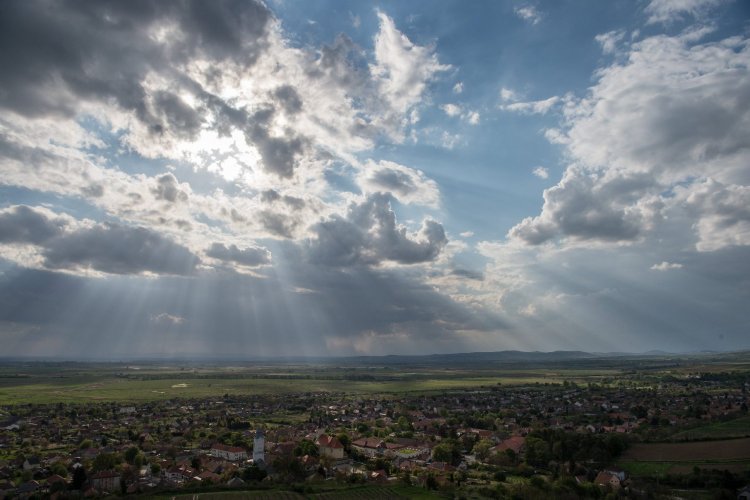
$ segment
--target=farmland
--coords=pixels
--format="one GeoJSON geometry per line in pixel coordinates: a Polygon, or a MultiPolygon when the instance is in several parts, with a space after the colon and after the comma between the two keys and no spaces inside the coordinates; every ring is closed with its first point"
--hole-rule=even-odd
{"type": "Polygon", "coordinates": [[[622,457],[619,464],[631,474],[638,476],[660,476],[668,473],[675,474],[683,474],[691,472],[694,468],[727,470],[735,472],[740,472],[750,470],[750,438],[713,441],[701,441],[682,443],[638,443],[633,445],[622,457]]]}
{"type": "MultiPolygon", "coordinates": [[[[541,362],[483,358],[478,360],[417,358],[413,365],[397,358],[368,359],[366,364],[355,358],[312,363],[289,362],[217,364],[193,362],[86,363],[0,362],[0,405],[36,403],[139,402],[212,397],[226,395],[260,395],[308,392],[312,393],[381,394],[427,393],[436,391],[482,389],[499,386],[521,386],[570,383],[584,385],[626,386],[631,389],[652,389],[665,379],[685,380],[690,374],[701,372],[745,372],[750,370],[750,364],[743,356],[718,356],[566,359],[541,362]]],[[[707,431],[707,438],[729,436],[738,429],[719,428],[707,431]]]]}

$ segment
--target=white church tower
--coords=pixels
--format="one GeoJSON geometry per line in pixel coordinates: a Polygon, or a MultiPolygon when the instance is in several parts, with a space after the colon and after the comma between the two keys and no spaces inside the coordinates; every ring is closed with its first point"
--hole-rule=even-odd
{"type": "Polygon", "coordinates": [[[265,460],[265,456],[264,452],[265,448],[265,440],[264,433],[263,429],[257,429],[255,433],[253,451],[253,463],[256,465],[260,465],[264,464],[265,460]]]}

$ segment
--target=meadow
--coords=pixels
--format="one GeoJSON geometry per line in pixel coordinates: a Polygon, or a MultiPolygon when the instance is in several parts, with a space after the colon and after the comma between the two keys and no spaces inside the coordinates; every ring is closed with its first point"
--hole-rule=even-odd
{"type": "Polygon", "coordinates": [[[668,473],[679,474],[689,473],[695,466],[704,469],[725,469],[734,472],[740,472],[750,470],[750,438],[741,438],[716,441],[701,441],[681,443],[637,443],[631,446],[622,456],[618,465],[634,476],[660,476],[668,473]]]}
{"type": "Polygon", "coordinates": [[[255,395],[297,393],[398,394],[486,388],[499,385],[528,385],[570,382],[581,383],[600,382],[605,378],[615,378],[621,374],[619,370],[577,367],[529,368],[524,366],[480,369],[417,367],[367,367],[363,368],[309,365],[237,366],[185,366],[156,364],[148,365],[63,363],[52,366],[40,363],[0,364],[0,405],[100,402],[143,402],[179,398],[201,398],[228,395],[255,395]]]}
{"type": "MultiPolygon", "coordinates": [[[[393,357],[329,359],[323,362],[250,362],[218,363],[187,361],[102,362],[101,363],[0,361],[0,405],[36,403],[141,402],[179,398],[201,398],[228,395],[253,395],[326,392],[353,394],[409,394],[456,390],[479,390],[497,386],[526,386],[569,383],[612,386],[623,385],[629,388],[653,388],[667,378],[685,379],[691,373],[750,372],[750,362],[745,354],[678,356],[623,356],[537,361],[523,361],[523,352],[516,361],[512,354],[500,353],[494,360],[490,352],[475,359],[469,354],[441,357],[393,357]]],[[[700,430],[706,438],[733,437],[739,429],[717,424],[714,428],[700,430]]],[[[701,439],[687,435],[685,439],[701,439]]]]}

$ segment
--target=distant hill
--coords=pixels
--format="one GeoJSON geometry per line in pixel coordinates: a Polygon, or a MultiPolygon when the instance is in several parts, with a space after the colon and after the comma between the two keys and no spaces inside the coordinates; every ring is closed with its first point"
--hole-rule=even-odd
{"type": "Polygon", "coordinates": [[[593,359],[601,356],[581,351],[554,351],[550,352],[505,350],[505,351],[460,353],[444,354],[414,355],[357,356],[337,358],[324,358],[328,362],[345,363],[349,362],[364,365],[370,364],[407,365],[443,364],[450,365],[473,363],[515,363],[567,361],[593,359]]]}

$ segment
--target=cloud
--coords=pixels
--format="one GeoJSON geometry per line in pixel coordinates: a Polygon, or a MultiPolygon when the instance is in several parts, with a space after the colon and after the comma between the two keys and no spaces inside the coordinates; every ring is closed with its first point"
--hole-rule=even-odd
{"type": "Polygon", "coordinates": [[[383,160],[377,163],[371,161],[366,164],[358,182],[363,191],[370,193],[388,193],[403,203],[437,207],[440,200],[440,195],[438,186],[434,180],[428,178],[422,171],[409,168],[390,161],[383,160]]]}
{"type": "Polygon", "coordinates": [[[510,102],[517,102],[520,98],[517,92],[509,88],[502,87],[499,94],[501,102],[505,103],[510,102]]]}
{"type": "Polygon", "coordinates": [[[730,246],[741,245],[750,245],[750,186],[726,185],[711,179],[680,187],[676,191],[676,202],[681,204],[695,222],[694,226],[697,232],[698,240],[695,247],[699,251],[715,251],[730,246]]]}
{"type": "Polygon", "coordinates": [[[464,88],[464,84],[461,82],[457,82],[453,87],[452,89],[454,94],[460,94],[463,92],[464,88]]]}
{"type": "Polygon", "coordinates": [[[617,49],[617,45],[624,39],[625,35],[625,30],[614,30],[606,33],[600,34],[595,36],[595,40],[600,44],[602,48],[602,52],[605,54],[611,54],[615,53],[617,49]]]}
{"type": "Polygon", "coordinates": [[[70,223],[69,219],[58,215],[46,209],[38,207],[34,208],[23,205],[19,205],[0,210],[0,243],[13,244],[12,243],[41,245],[53,238],[62,234],[66,226],[70,223]]]}
{"type": "Polygon", "coordinates": [[[171,203],[182,202],[186,202],[188,199],[188,195],[186,191],[180,188],[177,180],[173,174],[168,173],[156,178],[156,185],[153,191],[156,199],[167,201],[171,203]]]}
{"type": "Polygon", "coordinates": [[[750,141],[744,132],[750,125],[750,48],[747,39],[736,37],[700,43],[701,33],[688,31],[675,36],[657,35],[632,45],[625,61],[612,64],[597,71],[598,79],[585,98],[568,102],[563,108],[563,128],[550,135],[564,147],[571,163],[559,184],[544,191],[544,205],[539,216],[526,219],[511,229],[508,236],[533,244],[569,238],[573,241],[632,242],[659,230],[669,218],[684,221],[686,234],[694,231],[700,251],[715,251],[730,245],[748,244],[745,212],[741,209],[749,180],[746,167],[750,159],[750,141]],[[726,197],[726,202],[718,202],[721,196],[726,197]]]}
{"type": "Polygon", "coordinates": [[[397,29],[392,19],[379,10],[377,13],[380,24],[379,30],[375,38],[375,64],[370,66],[370,70],[377,82],[382,97],[397,117],[404,116],[410,108],[420,103],[427,85],[438,73],[450,69],[449,65],[440,64],[433,47],[425,47],[413,44],[409,38],[397,29]]]}
{"type": "Polygon", "coordinates": [[[160,313],[155,315],[150,316],[150,321],[158,325],[177,326],[181,325],[186,322],[184,317],[174,315],[167,313],[160,313]]]}
{"type": "Polygon", "coordinates": [[[448,242],[443,226],[431,219],[425,219],[419,231],[413,234],[409,233],[405,227],[398,224],[390,205],[390,195],[378,193],[370,195],[360,203],[350,205],[346,217],[334,216],[317,224],[312,228],[316,236],[309,242],[308,251],[310,258],[313,262],[334,266],[375,265],[385,261],[403,264],[413,264],[434,261],[448,242]]]}
{"type": "Polygon", "coordinates": [[[453,104],[448,104],[442,105],[441,108],[448,116],[453,117],[460,115],[462,111],[460,106],[453,104]]]}
{"type": "Polygon", "coordinates": [[[557,95],[543,100],[524,102],[512,102],[508,104],[502,104],[499,108],[505,111],[515,112],[523,114],[545,114],[551,110],[555,105],[559,103],[561,99],[557,95]]]}
{"type": "Polygon", "coordinates": [[[194,57],[205,57],[217,60],[232,60],[252,65],[264,47],[271,16],[265,7],[255,2],[180,2],[167,0],[156,5],[101,3],[95,5],[81,4],[55,4],[33,1],[3,5],[0,41],[0,63],[5,68],[0,82],[5,91],[0,98],[0,106],[26,116],[37,116],[53,114],[73,116],[80,100],[102,102],[113,100],[123,109],[133,111],[138,120],[157,135],[169,128],[180,134],[193,134],[201,120],[200,114],[174,94],[164,91],[148,93],[143,83],[149,73],[181,64],[194,57]]]}
{"type": "Polygon", "coordinates": [[[206,255],[218,260],[238,264],[242,266],[254,267],[271,264],[271,254],[267,249],[259,247],[250,247],[242,249],[233,244],[226,246],[220,243],[213,243],[210,248],[206,251],[206,255]]]}
{"type": "Polygon", "coordinates": [[[648,24],[660,23],[669,24],[681,20],[687,15],[694,17],[700,17],[704,15],[711,9],[726,2],[726,0],[651,0],[644,11],[648,16],[648,24]]]}
{"type": "Polygon", "coordinates": [[[525,219],[510,230],[508,236],[513,239],[519,239],[529,244],[537,245],[559,237],[569,237],[576,240],[629,241],[638,238],[642,233],[644,213],[636,206],[631,206],[631,193],[635,186],[648,185],[649,179],[644,177],[616,178],[605,181],[578,168],[569,167],[565,172],[560,183],[544,191],[544,204],[540,216],[525,219]]]}
{"type": "Polygon", "coordinates": [[[528,4],[514,8],[514,13],[521,19],[533,25],[537,24],[541,21],[542,17],[541,13],[533,6],[528,4]]]}
{"type": "Polygon", "coordinates": [[[472,125],[478,125],[480,122],[480,113],[476,111],[470,111],[463,115],[463,117],[466,121],[472,125]]]}
{"type": "Polygon", "coordinates": [[[188,275],[193,273],[199,260],[190,250],[157,233],[142,227],[130,227],[112,223],[106,223],[63,234],[46,242],[43,250],[44,264],[47,268],[80,272],[91,270],[111,274],[137,274],[146,273],[176,275],[188,275]]]}
{"type": "Polygon", "coordinates": [[[532,170],[533,175],[541,179],[548,179],[549,177],[549,170],[546,168],[541,166],[537,166],[532,170]]]}
{"type": "Polygon", "coordinates": [[[649,268],[652,270],[661,271],[666,271],[676,269],[680,269],[684,266],[678,263],[674,263],[663,261],[659,264],[655,264],[649,268]]]}

